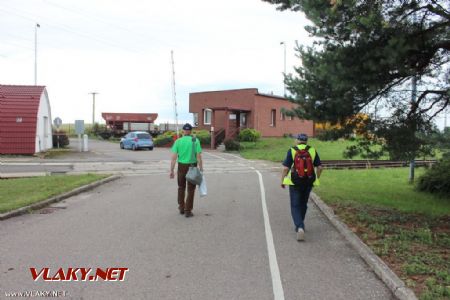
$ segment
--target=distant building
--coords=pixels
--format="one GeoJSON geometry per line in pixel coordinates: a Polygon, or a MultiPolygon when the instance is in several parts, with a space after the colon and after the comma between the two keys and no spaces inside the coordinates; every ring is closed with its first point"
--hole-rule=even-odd
{"type": "Polygon", "coordinates": [[[0,154],[32,154],[44,151],[52,148],[52,137],[51,112],[49,98],[45,86],[4,85],[0,85],[0,154]]]}
{"type": "Polygon", "coordinates": [[[158,116],[158,113],[102,113],[102,117],[106,122],[107,127],[116,133],[122,133],[132,131],[149,131],[149,132],[154,130],[154,123],[158,116]]]}
{"type": "Polygon", "coordinates": [[[302,132],[314,137],[314,123],[311,121],[299,119],[295,117],[290,117],[285,115],[284,111],[294,108],[295,104],[290,102],[285,98],[273,95],[259,93],[257,88],[251,88],[247,89],[242,89],[204,92],[190,93],[189,100],[189,112],[193,114],[194,124],[200,129],[204,129],[210,131],[212,127],[216,134],[223,132],[225,138],[234,138],[242,128],[252,128],[258,130],[263,137],[281,137],[286,134],[296,134],[302,132]]]}

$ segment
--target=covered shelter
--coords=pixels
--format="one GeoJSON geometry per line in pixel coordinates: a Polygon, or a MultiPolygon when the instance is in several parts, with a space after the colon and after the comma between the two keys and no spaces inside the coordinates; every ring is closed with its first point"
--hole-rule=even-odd
{"type": "Polygon", "coordinates": [[[30,155],[53,148],[52,136],[51,115],[50,104],[48,94],[45,86],[7,85],[0,85],[0,154],[28,154],[30,155]]]}

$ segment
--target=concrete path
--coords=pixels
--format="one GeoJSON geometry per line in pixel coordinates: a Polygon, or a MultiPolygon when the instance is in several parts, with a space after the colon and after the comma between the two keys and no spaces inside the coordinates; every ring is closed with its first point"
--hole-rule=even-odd
{"type": "Polygon", "coordinates": [[[5,292],[56,290],[67,292],[70,299],[325,299],[391,299],[392,295],[382,283],[311,202],[308,213],[306,242],[296,242],[292,225],[287,191],[279,188],[279,173],[275,172],[271,164],[250,162],[224,153],[205,153],[205,170],[209,195],[204,198],[195,197],[194,217],[188,219],[178,214],[176,200],[176,182],[168,178],[169,150],[161,150],[166,159],[155,161],[153,168],[141,173],[125,172],[127,176],[86,193],[68,199],[42,211],[0,222],[0,299],[5,298],[5,292]],[[41,268],[48,267],[55,272],[58,268],[81,267],[94,268],[121,267],[130,268],[124,282],[55,282],[33,281],[29,267],[41,268]]]}

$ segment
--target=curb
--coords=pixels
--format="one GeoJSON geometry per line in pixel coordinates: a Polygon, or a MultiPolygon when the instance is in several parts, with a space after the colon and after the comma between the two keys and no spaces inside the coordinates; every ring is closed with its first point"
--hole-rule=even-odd
{"type": "Polygon", "coordinates": [[[391,291],[397,299],[404,300],[417,300],[417,298],[413,291],[407,287],[403,281],[377,256],[374,252],[335,215],[333,210],[320,199],[315,193],[311,193],[311,198],[316,205],[320,210],[329,220],[334,226],[345,238],[352,246],[369,266],[391,291]]]}
{"type": "Polygon", "coordinates": [[[97,187],[108,182],[113,181],[122,177],[118,175],[114,175],[103,179],[77,188],[73,190],[47,199],[12,211],[0,214],[0,221],[13,217],[28,213],[32,210],[36,210],[44,207],[50,204],[58,202],[73,196],[92,189],[97,187]]]}

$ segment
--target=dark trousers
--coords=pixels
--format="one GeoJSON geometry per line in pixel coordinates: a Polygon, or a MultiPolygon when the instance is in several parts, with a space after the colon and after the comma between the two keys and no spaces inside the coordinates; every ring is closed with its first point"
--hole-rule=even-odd
{"type": "Polygon", "coordinates": [[[304,229],[305,227],[304,222],[306,214],[307,209],[307,205],[310,193],[312,189],[312,186],[304,185],[290,185],[289,190],[291,206],[291,213],[295,228],[296,232],[300,228],[304,229]]]}
{"type": "Polygon", "coordinates": [[[177,177],[178,185],[178,202],[180,211],[191,212],[193,208],[194,196],[196,185],[186,181],[186,175],[189,169],[190,164],[186,164],[178,163],[177,177]],[[185,198],[186,184],[188,192],[186,199],[185,198]]]}

